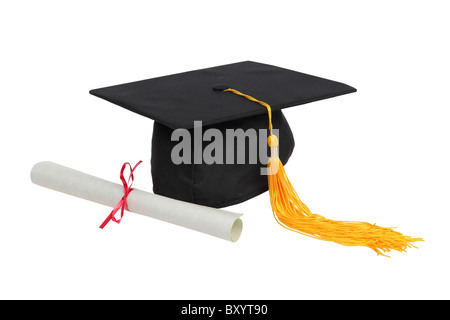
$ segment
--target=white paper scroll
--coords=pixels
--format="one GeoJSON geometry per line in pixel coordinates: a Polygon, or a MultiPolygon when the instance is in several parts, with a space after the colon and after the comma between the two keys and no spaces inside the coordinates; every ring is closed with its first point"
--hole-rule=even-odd
{"type": "MultiPolygon", "coordinates": [[[[127,201],[129,211],[147,216],[208,234],[217,237],[234,242],[238,240],[242,231],[242,222],[240,218],[241,214],[231,212],[185,202],[157,195],[136,189],[133,189],[128,196],[127,201]]],[[[98,203],[114,208],[123,196],[123,186],[50,162],[39,162],[31,169],[31,180],[35,184],[61,192],[98,203]]]]}

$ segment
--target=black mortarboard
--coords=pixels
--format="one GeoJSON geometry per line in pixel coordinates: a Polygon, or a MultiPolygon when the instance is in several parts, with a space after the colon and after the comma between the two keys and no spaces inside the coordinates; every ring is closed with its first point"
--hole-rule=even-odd
{"type": "Polygon", "coordinates": [[[135,112],[155,120],[153,132],[151,161],[154,192],[161,195],[198,204],[216,207],[223,207],[239,203],[268,190],[273,213],[279,224],[289,230],[318,239],[332,241],[349,246],[368,246],[380,255],[393,249],[403,251],[413,243],[422,239],[405,236],[395,230],[363,222],[329,220],[312,212],[300,199],[287,177],[284,167],[294,149],[294,138],[281,109],[354,92],[357,90],[345,84],[269,65],[247,61],[92,90],[92,94],[135,112]],[[246,132],[259,129],[269,133],[261,146],[258,142],[256,148],[229,148],[228,144],[215,143],[223,137],[227,137],[228,130],[246,132]],[[173,154],[179,145],[172,135],[182,128],[189,138],[187,145],[189,150],[195,150],[180,163],[174,160],[173,154]],[[250,162],[253,156],[263,150],[267,154],[270,148],[270,155],[267,159],[267,175],[261,175],[262,161],[250,162]],[[208,162],[198,158],[197,150],[202,154],[207,148],[214,149],[214,160],[218,153],[222,153],[222,160],[208,162]],[[216,133],[207,139],[200,137],[200,144],[196,138],[198,127],[194,121],[202,121],[201,133],[211,129],[216,133]],[[202,140],[212,141],[203,145],[202,140]]]}
{"type": "Polygon", "coordinates": [[[193,127],[194,121],[202,121],[204,126],[266,114],[266,109],[232,95],[218,95],[212,88],[228,87],[240,90],[270,104],[273,111],[354,92],[354,88],[345,84],[286,69],[256,62],[248,61],[160,77],[92,90],[90,93],[127,109],[152,119],[172,129],[183,128],[189,129],[193,127]]]}
{"type": "MultiPolygon", "coordinates": [[[[194,121],[202,121],[204,131],[210,128],[218,129],[225,135],[226,129],[267,129],[267,110],[259,105],[232,94],[226,94],[216,91],[225,88],[234,88],[269,103],[272,109],[274,128],[279,129],[280,159],[285,165],[294,149],[294,138],[281,109],[354,92],[354,88],[345,84],[266,64],[247,61],[237,63],[149,79],[92,90],[91,94],[154,120],[151,163],[154,193],[185,201],[215,207],[229,206],[246,200],[268,190],[267,177],[260,174],[261,163],[250,164],[248,151],[246,147],[245,164],[238,164],[235,156],[234,164],[194,164],[193,153],[190,164],[174,164],[171,158],[171,152],[178,141],[170,141],[173,130],[181,128],[193,131],[194,121]]],[[[226,157],[225,146],[222,155],[226,157]]],[[[203,143],[204,149],[209,143],[203,143]]]]}

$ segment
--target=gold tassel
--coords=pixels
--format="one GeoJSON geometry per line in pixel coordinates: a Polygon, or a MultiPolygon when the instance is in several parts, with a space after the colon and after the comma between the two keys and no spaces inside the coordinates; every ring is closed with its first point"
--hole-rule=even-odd
{"type": "Polygon", "coordinates": [[[267,108],[269,116],[269,128],[270,134],[268,138],[268,144],[271,149],[271,155],[268,165],[268,181],[271,205],[275,219],[280,225],[289,230],[317,239],[336,242],[336,243],[347,246],[365,246],[372,249],[379,255],[388,256],[383,254],[392,250],[403,252],[409,247],[415,247],[410,243],[424,240],[420,238],[412,238],[404,235],[396,231],[392,228],[380,227],[374,224],[364,222],[350,221],[338,221],[327,219],[320,215],[311,213],[309,209],[300,199],[289,180],[287,176],[282,163],[278,156],[278,140],[276,136],[272,134],[271,109],[269,105],[250,96],[244,94],[236,90],[230,88],[225,90],[244,97],[252,101],[259,103],[267,108]]]}

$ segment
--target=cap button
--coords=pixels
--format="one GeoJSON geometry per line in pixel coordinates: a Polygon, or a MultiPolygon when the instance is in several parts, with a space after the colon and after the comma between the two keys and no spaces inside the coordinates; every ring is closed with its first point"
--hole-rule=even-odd
{"type": "Polygon", "coordinates": [[[216,91],[223,91],[229,88],[229,86],[218,84],[220,85],[217,85],[213,86],[213,90],[216,91]]]}

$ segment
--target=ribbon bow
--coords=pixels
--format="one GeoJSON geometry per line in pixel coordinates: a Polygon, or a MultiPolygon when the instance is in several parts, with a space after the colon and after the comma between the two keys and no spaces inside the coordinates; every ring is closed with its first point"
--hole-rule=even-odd
{"type": "Polygon", "coordinates": [[[123,184],[124,191],[124,195],[117,205],[114,208],[105,220],[100,227],[102,230],[111,220],[119,224],[123,217],[125,208],[127,211],[128,209],[126,200],[129,194],[132,190],[131,186],[134,180],[133,172],[136,168],[143,161],[139,161],[133,168],[130,163],[124,163],[120,172],[120,178],[123,184]],[[128,165],[130,169],[130,174],[127,181],[125,180],[123,172],[128,165]],[[120,208],[121,210],[121,217],[117,220],[115,217],[115,215],[120,208]],[[131,179],[131,184],[130,182],[131,179]]]}

